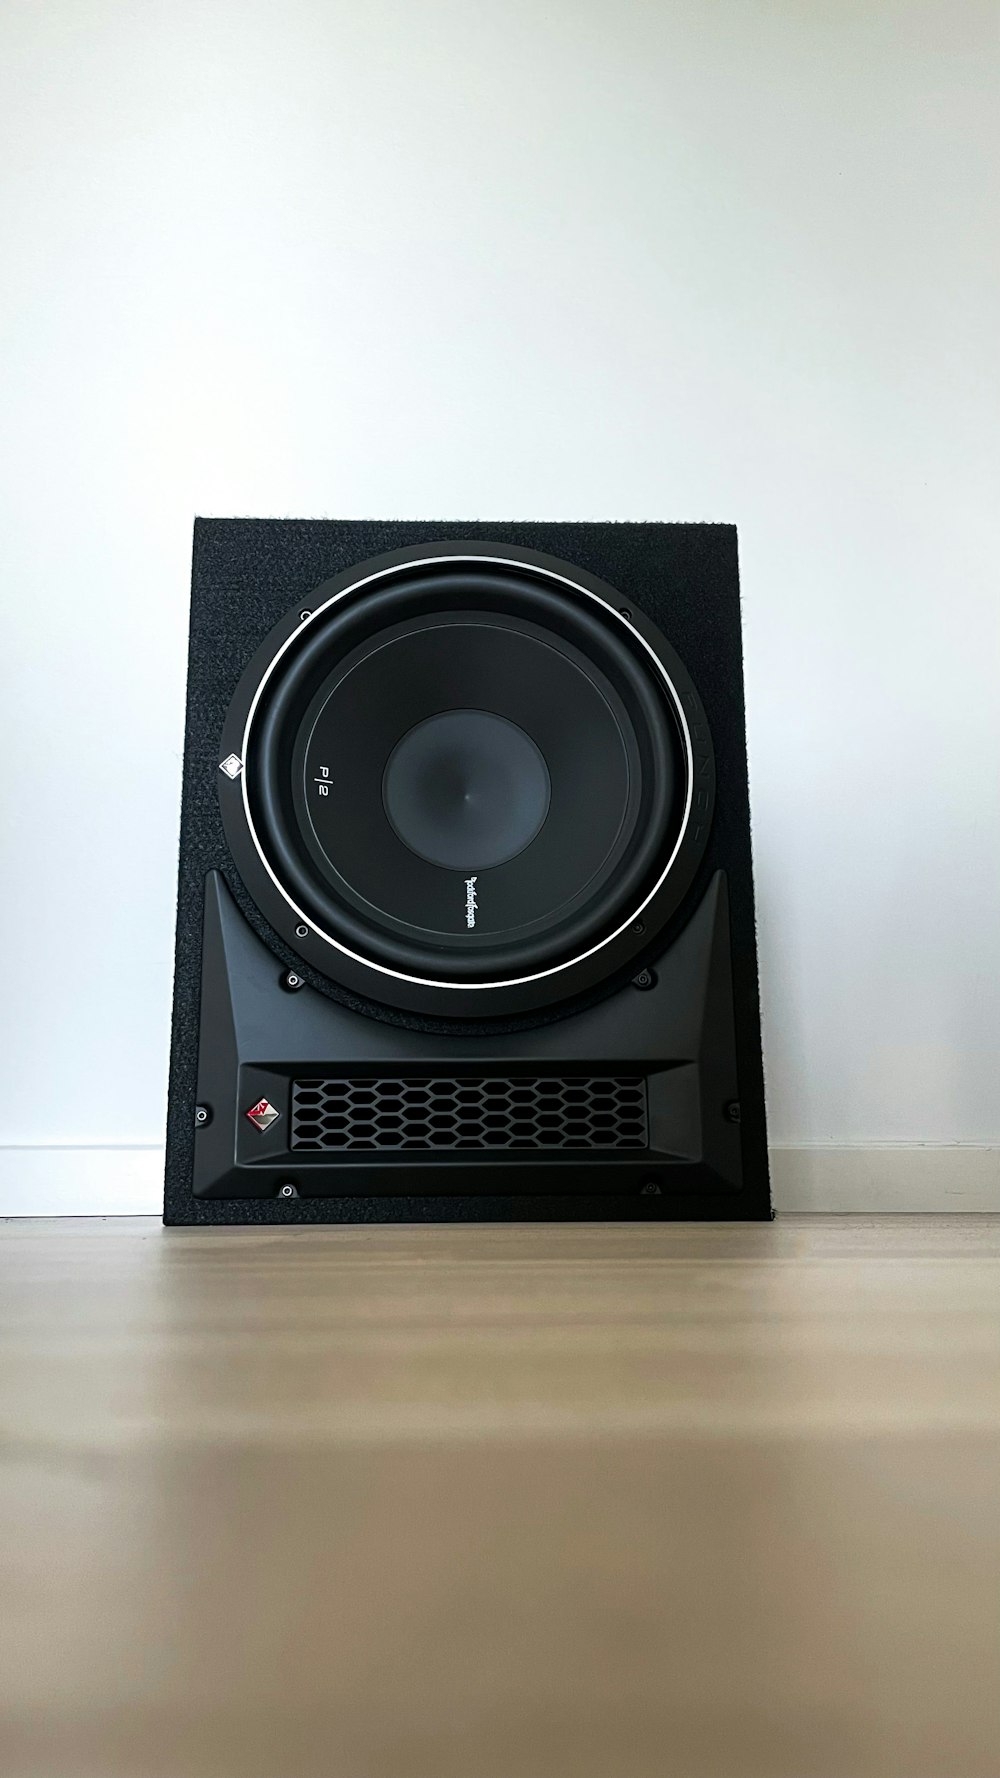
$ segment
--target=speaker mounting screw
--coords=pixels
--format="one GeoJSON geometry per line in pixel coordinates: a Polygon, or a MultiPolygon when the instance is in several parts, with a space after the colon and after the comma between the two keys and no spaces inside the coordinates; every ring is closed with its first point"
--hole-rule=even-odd
{"type": "Polygon", "coordinates": [[[290,1182],[284,1182],[278,1189],[277,1195],[281,1198],[286,1199],[293,1199],[299,1196],[298,1190],[294,1183],[290,1182]]]}
{"type": "Polygon", "coordinates": [[[211,1113],[209,1108],[204,1105],[198,1105],[195,1109],[195,1123],[196,1127],[206,1127],[211,1120],[211,1113]]]}
{"type": "Polygon", "coordinates": [[[727,1104],[725,1108],[725,1115],[728,1121],[735,1124],[741,1123],[741,1105],[739,1101],[732,1101],[727,1104]]]}
{"type": "Polygon", "coordinates": [[[304,609],[299,612],[299,622],[306,622],[312,615],[311,610],[304,609]]]}
{"type": "Polygon", "coordinates": [[[640,1195],[662,1195],[662,1187],[654,1181],[648,1181],[642,1186],[640,1195]]]}
{"type": "Polygon", "coordinates": [[[655,985],[656,979],[654,973],[648,969],[642,969],[634,979],[632,985],[639,990],[647,990],[652,989],[655,985]]]}
{"type": "Polygon", "coordinates": [[[625,620],[630,621],[632,618],[632,609],[627,607],[623,607],[619,609],[619,613],[625,620]]]}
{"type": "Polygon", "coordinates": [[[299,990],[305,985],[303,979],[296,972],[289,970],[284,973],[281,979],[283,987],[288,991],[293,992],[299,990]]]}
{"type": "Polygon", "coordinates": [[[632,932],[636,935],[642,935],[645,931],[645,926],[643,920],[636,920],[632,926],[632,932]]]}
{"type": "Polygon", "coordinates": [[[295,929],[295,936],[301,939],[308,936],[308,927],[303,924],[298,924],[295,929]]]}

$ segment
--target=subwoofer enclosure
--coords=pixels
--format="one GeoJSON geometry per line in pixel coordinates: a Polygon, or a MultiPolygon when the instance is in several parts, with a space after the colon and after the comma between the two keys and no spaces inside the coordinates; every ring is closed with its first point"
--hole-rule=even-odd
{"type": "Polygon", "coordinates": [[[206,520],[195,531],[165,1212],[168,1223],[533,1218],[757,1217],[770,1215],[759,1029],[735,530],[713,525],[206,520]]]}

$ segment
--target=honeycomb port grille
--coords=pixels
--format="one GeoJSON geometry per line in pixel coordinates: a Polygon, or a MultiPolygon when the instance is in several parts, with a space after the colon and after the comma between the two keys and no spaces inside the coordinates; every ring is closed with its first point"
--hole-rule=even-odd
{"type": "Polygon", "coordinates": [[[292,1082],[291,1148],[298,1151],[594,1150],[644,1149],[647,1145],[646,1082],[641,1078],[490,1077],[401,1079],[345,1078],[300,1079],[292,1082]]]}

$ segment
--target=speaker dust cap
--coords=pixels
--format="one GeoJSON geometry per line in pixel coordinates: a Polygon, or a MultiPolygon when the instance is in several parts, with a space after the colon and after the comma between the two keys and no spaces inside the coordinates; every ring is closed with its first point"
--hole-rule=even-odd
{"type": "Polygon", "coordinates": [[[326,583],[270,633],[239,684],[221,738],[219,791],[227,838],[247,890],[280,936],[329,980],[385,1004],[458,1018],[504,1016],[570,999],[617,971],[679,904],[709,834],[714,769],[704,713],[682,665],[661,635],[606,585],[566,563],[525,551],[446,543],[380,557],[326,583]]]}

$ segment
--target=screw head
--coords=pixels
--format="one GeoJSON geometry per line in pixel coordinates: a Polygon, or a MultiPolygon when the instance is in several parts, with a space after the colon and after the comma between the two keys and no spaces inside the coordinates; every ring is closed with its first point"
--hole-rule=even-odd
{"type": "Polygon", "coordinates": [[[728,1121],[735,1124],[741,1123],[741,1106],[739,1101],[728,1102],[725,1108],[725,1115],[728,1121]]]}
{"type": "Polygon", "coordinates": [[[662,1187],[654,1181],[648,1181],[641,1187],[641,1195],[662,1195],[662,1187]]]}
{"type": "Polygon", "coordinates": [[[304,609],[299,612],[299,621],[303,622],[309,619],[312,614],[311,610],[304,609]]]}
{"type": "Polygon", "coordinates": [[[295,933],[298,938],[304,938],[308,936],[308,927],[303,924],[298,924],[295,929],[295,933]]]}
{"type": "Polygon", "coordinates": [[[656,979],[654,973],[648,969],[643,969],[639,973],[633,980],[633,986],[638,989],[644,991],[654,988],[656,979]]]}
{"type": "Polygon", "coordinates": [[[204,1105],[197,1105],[195,1111],[195,1123],[196,1127],[205,1127],[211,1120],[211,1113],[208,1107],[204,1105]]]}
{"type": "Polygon", "coordinates": [[[288,991],[293,992],[299,990],[305,985],[302,978],[294,971],[289,970],[285,972],[281,979],[283,987],[288,991]]]}
{"type": "Polygon", "coordinates": [[[295,1185],[291,1182],[284,1182],[278,1189],[278,1197],[285,1199],[292,1199],[297,1198],[299,1194],[295,1185]]]}
{"type": "Polygon", "coordinates": [[[632,616],[631,608],[625,607],[621,607],[619,609],[619,613],[625,620],[631,620],[632,616]]]}
{"type": "Polygon", "coordinates": [[[641,919],[634,922],[632,926],[632,932],[636,935],[642,935],[645,931],[645,924],[641,919]]]}

